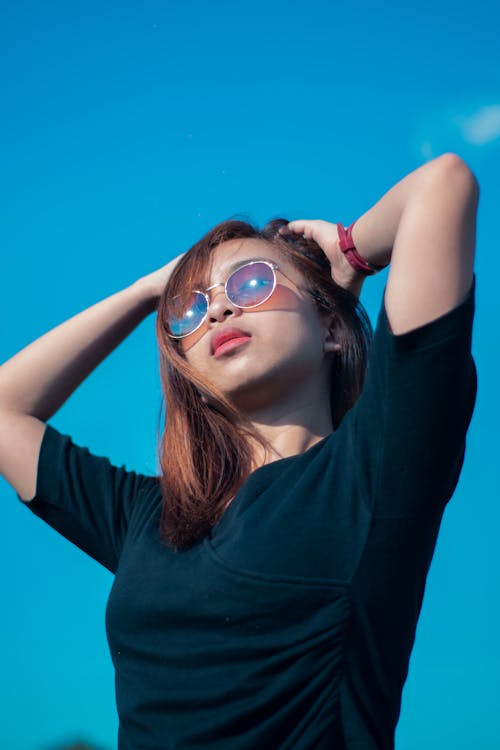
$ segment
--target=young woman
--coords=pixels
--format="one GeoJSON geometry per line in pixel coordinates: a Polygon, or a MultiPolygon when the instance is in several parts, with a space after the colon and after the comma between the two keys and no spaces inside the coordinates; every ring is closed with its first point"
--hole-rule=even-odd
{"type": "Polygon", "coordinates": [[[377,750],[392,748],[424,587],[444,509],[458,482],[476,393],[476,372],[470,349],[475,296],[473,267],[478,185],[467,165],[455,154],[446,154],[408,174],[348,229],[322,220],[272,221],[261,231],[240,221],[222,222],[180,258],[54,328],[0,366],[0,469],[27,507],[115,574],[106,614],[108,639],[115,668],[120,750],[212,749],[377,750]],[[46,423],[82,381],[148,314],[155,310],[166,418],[159,450],[161,474],[156,478],[127,470],[77,444],[46,423]],[[391,263],[374,336],[358,298],[366,276],[391,263]]]}

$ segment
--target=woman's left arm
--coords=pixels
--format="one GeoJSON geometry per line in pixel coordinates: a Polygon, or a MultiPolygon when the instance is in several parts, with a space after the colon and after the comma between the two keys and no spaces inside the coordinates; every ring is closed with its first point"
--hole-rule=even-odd
{"type": "Polygon", "coordinates": [[[366,213],[357,220],[352,231],[352,238],[361,256],[374,263],[391,261],[385,296],[386,312],[393,334],[404,333],[442,316],[463,301],[472,284],[475,248],[476,218],[479,196],[479,185],[471,170],[458,155],[447,153],[411,173],[389,191],[366,213]]]}
{"type": "MultiPolygon", "coordinates": [[[[472,284],[479,185],[471,170],[460,157],[452,153],[446,153],[410,173],[384,194],[376,204],[355,221],[352,231],[352,238],[359,254],[373,264],[384,265],[391,262],[385,294],[385,306],[392,333],[399,334],[412,330],[441,316],[455,307],[464,299],[472,284]]],[[[329,257],[333,278],[358,297],[365,277],[351,267],[339,247],[336,225],[323,221],[298,220],[289,223],[288,229],[315,239],[329,257]]]]}
{"type": "MultiPolygon", "coordinates": [[[[350,467],[370,508],[380,518],[429,517],[428,513],[441,512],[456,486],[465,454],[465,438],[475,404],[477,380],[471,348],[474,307],[473,270],[476,213],[479,191],[475,178],[462,160],[452,154],[445,154],[411,173],[392,188],[353,225],[352,238],[360,255],[375,265],[391,264],[371,347],[364,384],[359,398],[340,425],[351,434],[352,455],[350,467]]],[[[353,269],[339,248],[336,225],[318,220],[311,222],[292,222],[290,228],[316,240],[329,259],[334,280],[355,293],[366,277],[353,269]]]]}

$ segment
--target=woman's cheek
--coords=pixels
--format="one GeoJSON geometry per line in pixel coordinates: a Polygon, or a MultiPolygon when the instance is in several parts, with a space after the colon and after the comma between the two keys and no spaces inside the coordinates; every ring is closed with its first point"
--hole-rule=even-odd
{"type": "Polygon", "coordinates": [[[191,334],[181,339],[180,342],[181,350],[186,353],[201,340],[204,336],[208,334],[208,328],[206,323],[203,323],[201,327],[191,334]]]}

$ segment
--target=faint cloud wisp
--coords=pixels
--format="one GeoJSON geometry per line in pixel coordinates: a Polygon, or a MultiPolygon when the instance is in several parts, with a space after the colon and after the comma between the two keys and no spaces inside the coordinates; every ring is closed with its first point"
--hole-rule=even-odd
{"type": "Polygon", "coordinates": [[[477,102],[476,106],[466,103],[451,103],[438,110],[426,113],[420,121],[416,130],[416,144],[421,157],[428,161],[447,151],[455,151],[469,158],[477,158],[479,148],[482,152],[500,141],[500,103],[485,104],[477,102]]]}
{"type": "Polygon", "coordinates": [[[500,105],[483,106],[470,116],[466,117],[462,116],[454,118],[464,140],[472,145],[481,146],[486,144],[500,137],[500,105]]]}

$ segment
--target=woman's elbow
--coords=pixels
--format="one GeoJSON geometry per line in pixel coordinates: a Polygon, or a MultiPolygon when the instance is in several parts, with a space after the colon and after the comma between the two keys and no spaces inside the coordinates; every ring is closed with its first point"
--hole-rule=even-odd
{"type": "Polygon", "coordinates": [[[459,184],[462,190],[466,189],[477,202],[479,200],[480,188],[478,180],[472,170],[464,160],[464,159],[454,152],[446,152],[429,163],[433,168],[433,173],[445,180],[447,185],[455,184],[459,184]]]}

